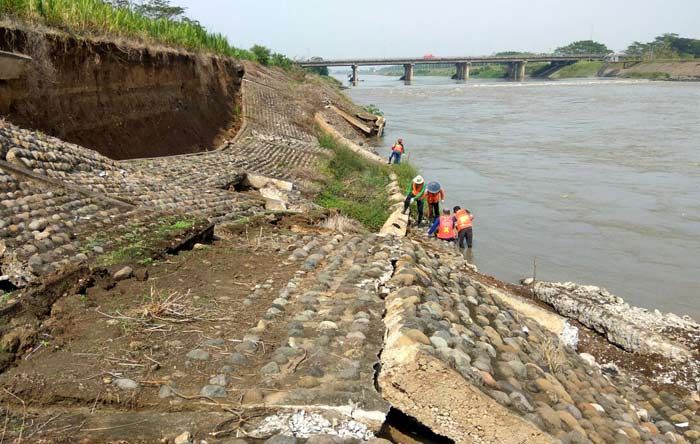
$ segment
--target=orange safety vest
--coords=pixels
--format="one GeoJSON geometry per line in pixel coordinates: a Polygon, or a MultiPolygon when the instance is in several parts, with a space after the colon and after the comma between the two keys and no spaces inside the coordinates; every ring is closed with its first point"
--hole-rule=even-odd
{"type": "Polygon", "coordinates": [[[449,239],[454,239],[456,236],[453,217],[449,215],[440,216],[437,237],[440,239],[448,240],[449,239]]]}
{"type": "Polygon", "coordinates": [[[468,228],[472,226],[473,215],[469,214],[466,210],[460,209],[455,213],[455,217],[457,221],[456,225],[457,231],[461,231],[463,229],[468,228]]]}
{"type": "MultiPolygon", "coordinates": [[[[412,186],[412,195],[414,196],[418,196],[421,192],[423,188],[425,185],[424,183],[419,185],[415,183],[413,183],[412,186]]],[[[420,200],[424,199],[425,197],[425,193],[421,198],[420,200]]]]}
{"type": "Polygon", "coordinates": [[[444,198],[444,194],[442,188],[438,193],[434,193],[426,192],[427,198],[427,202],[430,203],[436,203],[443,199],[444,198]]]}
{"type": "Polygon", "coordinates": [[[404,149],[403,145],[399,144],[395,144],[392,148],[392,151],[402,154],[404,153],[404,149]]]}

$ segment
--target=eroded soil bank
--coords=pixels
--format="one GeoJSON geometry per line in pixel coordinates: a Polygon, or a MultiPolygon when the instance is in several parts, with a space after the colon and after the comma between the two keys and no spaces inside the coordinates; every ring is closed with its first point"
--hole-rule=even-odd
{"type": "Polygon", "coordinates": [[[106,156],[117,160],[198,152],[212,149],[223,136],[234,134],[240,121],[240,107],[238,98],[243,71],[242,65],[230,59],[146,47],[122,46],[118,43],[73,38],[62,34],[20,30],[0,23],[0,50],[25,54],[33,59],[28,71],[18,80],[0,80],[0,114],[11,122],[24,128],[37,130],[92,149],[106,156]]]}

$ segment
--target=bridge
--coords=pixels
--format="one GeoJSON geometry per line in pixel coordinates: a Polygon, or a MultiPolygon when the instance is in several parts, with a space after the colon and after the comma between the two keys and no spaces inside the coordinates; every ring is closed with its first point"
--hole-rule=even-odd
{"type": "Polygon", "coordinates": [[[545,62],[563,65],[580,61],[619,61],[621,57],[615,54],[605,55],[594,54],[580,55],[545,55],[499,56],[461,57],[399,58],[355,59],[324,60],[315,58],[297,63],[302,67],[325,67],[348,66],[352,67],[352,76],[350,80],[354,85],[359,79],[358,71],[360,66],[372,66],[403,65],[405,75],[401,78],[407,82],[413,81],[415,65],[446,64],[456,64],[456,74],[454,78],[458,80],[468,80],[472,64],[506,64],[509,68],[509,77],[515,81],[522,81],[525,76],[525,67],[528,62],[545,62]]]}

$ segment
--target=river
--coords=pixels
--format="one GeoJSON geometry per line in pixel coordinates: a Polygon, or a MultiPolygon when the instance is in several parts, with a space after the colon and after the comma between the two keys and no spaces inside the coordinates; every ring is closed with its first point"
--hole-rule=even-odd
{"type": "Polygon", "coordinates": [[[475,215],[473,260],[481,271],[512,283],[532,274],[535,257],[539,280],[570,281],[604,287],[634,305],[689,315],[700,321],[700,83],[685,83],[609,80],[530,81],[522,83],[473,79],[463,84],[441,77],[418,77],[410,87],[391,77],[361,75],[362,82],[346,92],[356,103],[377,105],[389,120],[380,153],[388,155],[388,146],[398,137],[404,137],[410,159],[428,180],[438,180],[447,191],[447,204],[468,207],[475,215]]]}

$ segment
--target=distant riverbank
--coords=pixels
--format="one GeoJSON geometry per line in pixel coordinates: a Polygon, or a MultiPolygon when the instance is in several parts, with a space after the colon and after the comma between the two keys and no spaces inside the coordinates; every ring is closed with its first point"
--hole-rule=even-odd
{"type": "MultiPolygon", "coordinates": [[[[625,67],[622,63],[607,63],[599,61],[582,61],[553,70],[550,64],[542,63],[527,64],[526,75],[533,78],[558,79],[608,77],[621,78],[658,80],[681,81],[700,81],[700,58],[690,60],[682,60],[643,62],[625,67]]],[[[508,73],[506,65],[484,65],[471,68],[471,77],[479,79],[495,79],[507,77],[508,73]]],[[[426,66],[415,67],[414,76],[452,77],[456,71],[454,66],[426,66]]],[[[375,74],[392,77],[399,77],[403,75],[403,68],[391,66],[377,70],[375,74]]]]}
{"type": "Polygon", "coordinates": [[[687,81],[700,81],[700,59],[691,59],[693,60],[673,61],[660,61],[644,62],[624,68],[619,64],[612,64],[604,68],[601,74],[606,77],[634,78],[656,80],[687,81]]]}

